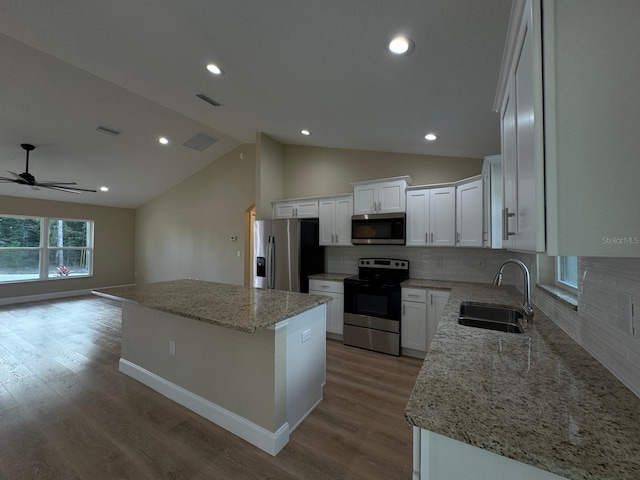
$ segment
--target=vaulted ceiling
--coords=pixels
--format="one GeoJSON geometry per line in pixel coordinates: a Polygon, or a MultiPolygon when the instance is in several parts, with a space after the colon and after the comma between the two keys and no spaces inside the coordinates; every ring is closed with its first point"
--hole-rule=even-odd
{"type": "Polygon", "coordinates": [[[0,194],[135,208],[191,175],[240,144],[255,141],[256,132],[264,132],[283,143],[450,156],[480,157],[499,152],[499,122],[492,108],[512,0],[168,0],[52,1],[42,0],[2,0],[0,14],[0,171],[23,172],[25,155],[19,144],[31,143],[37,146],[30,159],[30,171],[39,180],[73,180],[86,189],[107,185],[111,191],[76,195],[0,183],[0,194]],[[409,36],[416,49],[408,56],[393,56],[385,45],[398,32],[409,36]],[[219,140],[202,152],[183,147],[181,143],[200,131],[219,140]],[[220,66],[226,74],[215,77],[204,68],[211,62],[220,66]],[[122,132],[117,137],[96,131],[98,125],[122,132]],[[195,97],[203,93],[221,104],[217,108],[195,97]],[[440,140],[430,143],[423,139],[426,132],[437,132],[440,140]],[[165,147],[157,142],[162,135],[171,141],[165,147]],[[312,136],[300,136],[302,128],[311,130],[312,136]]]}

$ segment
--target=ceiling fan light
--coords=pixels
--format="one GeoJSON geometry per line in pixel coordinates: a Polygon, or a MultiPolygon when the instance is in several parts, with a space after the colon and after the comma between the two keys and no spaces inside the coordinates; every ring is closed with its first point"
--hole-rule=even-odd
{"type": "Polygon", "coordinates": [[[108,192],[109,190],[110,189],[106,186],[101,186],[100,189],[100,191],[104,192],[108,192]]]}

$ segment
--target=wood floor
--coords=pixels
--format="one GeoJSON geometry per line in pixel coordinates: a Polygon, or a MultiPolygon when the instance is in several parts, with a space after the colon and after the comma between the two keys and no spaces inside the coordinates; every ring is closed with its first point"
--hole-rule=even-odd
{"type": "Polygon", "coordinates": [[[291,435],[288,445],[274,458],[119,372],[121,314],[119,304],[98,297],[86,296],[75,298],[0,307],[0,480],[45,479],[175,479],[240,480],[244,479],[311,480],[410,479],[412,462],[411,429],[404,419],[403,411],[421,363],[418,359],[392,357],[344,346],[336,341],[327,341],[327,382],[322,403],[291,435]]]}

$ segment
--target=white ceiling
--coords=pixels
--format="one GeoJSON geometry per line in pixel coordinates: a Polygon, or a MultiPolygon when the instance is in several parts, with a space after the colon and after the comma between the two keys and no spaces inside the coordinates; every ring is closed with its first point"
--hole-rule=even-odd
{"type": "Polygon", "coordinates": [[[24,172],[24,153],[19,144],[32,143],[38,147],[30,156],[30,171],[39,180],[73,180],[86,189],[108,184],[111,192],[75,195],[0,183],[0,194],[134,208],[178,183],[243,142],[254,142],[258,130],[285,143],[450,156],[482,157],[499,151],[499,118],[492,108],[512,0],[84,0],[2,0],[0,9],[0,177],[7,171],[24,172]],[[394,57],[387,52],[385,43],[398,32],[408,35],[416,45],[410,56],[394,57]],[[188,149],[180,144],[199,130],[220,139],[203,153],[188,149]],[[222,66],[226,75],[216,78],[204,69],[210,61],[222,66]],[[99,125],[122,131],[120,137],[109,136],[95,131],[99,125]],[[223,104],[214,108],[194,96],[201,92],[223,104]],[[438,133],[440,140],[430,144],[422,138],[429,130],[438,133]],[[163,134],[172,141],[164,148],[156,140],[163,134]],[[313,131],[308,139],[298,133],[302,127],[313,131]]]}

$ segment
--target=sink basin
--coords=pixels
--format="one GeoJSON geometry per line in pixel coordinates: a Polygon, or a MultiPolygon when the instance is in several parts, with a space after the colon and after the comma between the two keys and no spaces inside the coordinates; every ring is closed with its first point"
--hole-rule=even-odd
{"type": "Polygon", "coordinates": [[[495,306],[466,302],[462,302],[460,306],[460,311],[458,321],[460,325],[501,331],[511,333],[525,333],[519,321],[522,317],[522,312],[517,309],[506,307],[495,306]]]}

